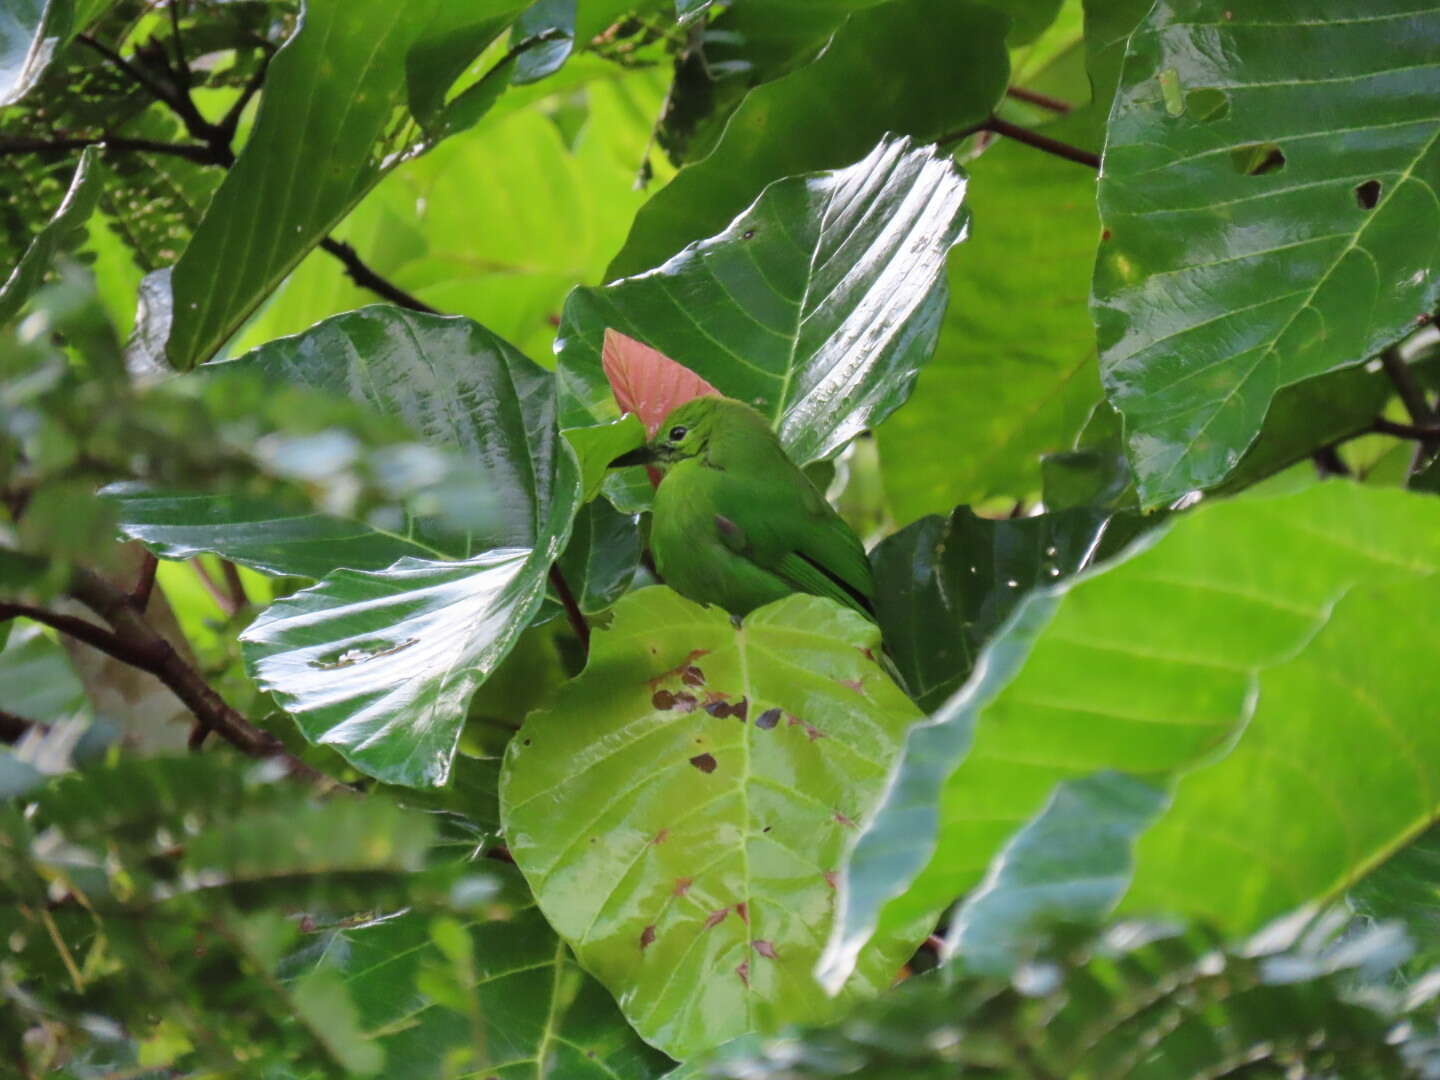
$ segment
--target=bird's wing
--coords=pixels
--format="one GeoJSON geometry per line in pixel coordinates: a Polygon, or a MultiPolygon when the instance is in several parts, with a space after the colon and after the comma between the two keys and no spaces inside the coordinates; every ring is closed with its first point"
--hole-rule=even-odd
{"type": "Polygon", "coordinates": [[[714,515],[717,533],[728,548],[782,579],[793,589],[829,598],[873,618],[873,580],[869,562],[857,537],[796,469],[802,488],[771,482],[751,485],[737,498],[727,499],[726,513],[714,515]]]}

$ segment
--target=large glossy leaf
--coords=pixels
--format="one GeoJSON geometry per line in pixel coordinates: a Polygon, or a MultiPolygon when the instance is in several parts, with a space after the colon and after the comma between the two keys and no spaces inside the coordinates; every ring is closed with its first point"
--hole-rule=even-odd
{"type": "Polygon", "coordinates": [[[433,917],[421,912],[402,913],[366,924],[322,930],[284,965],[287,979],[322,970],[338,974],[358,1009],[360,1025],[383,1050],[388,1080],[431,1080],[459,1067],[464,1074],[514,1080],[573,1077],[577,1080],[644,1079],[661,1075],[671,1063],[635,1036],[604,989],[580,968],[537,910],[515,901],[522,885],[511,870],[501,898],[491,898],[482,915],[433,917]]]}
{"type": "Polygon", "coordinates": [[[0,287],[0,327],[10,321],[40,285],[57,254],[77,245],[83,237],[83,231],[100,195],[100,185],[95,170],[94,150],[87,148],[81,155],[66,195],[50,220],[33,239],[17,264],[0,287]]]}
{"type": "Polygon", "coordinates": [[[419,133],[398,109],[407,102],[419,109],[421,99],[442,100],[446,87],[524,5],[524,0],[490,0],[458,6],[432,0],[399,5],[383,0],[309,0],[301,26],[271,63],[260,108],[246,147],[216,193],[173,273],[174,317],[166,352],[172,364],[183,370],[212,357],[283,278],[395,163],[419,133]],[[417,48],[425,54],[414,84],[407,82],[407,65],[417,48]]]}
{"type": "Polygon", "coordinates": [[[1394,341],[1440,298],[1440,51],[1440,15],[1403,0],[1352,0],[1327,6],[1323,13],[1236,9],[1226,18],[1213,0],[1161,0],[1130,38],[1110,121],[1099,198],[1107,233],[1096,268],[1095,307],[1106,393],[1125,417],[1127,444],[1146,506],[1220,482],[1259,432],[1277,389],[1369,357],[1394,341]]]}
{"type": "Polygon", "coordinates": [[[1115,907],[1132,880],[1134,841],[1164,807],[1167,796],[1160,790],[1123,773],[1105,772],[1060,783],[1039,814],[1014,835],[991,864],[985,879],[954,914],[945,950],[966,972],[1008,976],[1045,942],[1045,931],[1060,923],[1099,923],[1115,907]]]}
{"type": "MultiPolygon", "coordinates": [[[[502,782],[502,814],[509,848],[534,890],[542,910],[588,968],[617,995],[629,1020],[647,1040],[682,1058],[729,1037],[790,1020],[831,1016],[842,1003],[825,996],[810,974],[835,910],[833,880],[849,840],[876,804],[906,728],[921,716],[870,657],[880,638],[872,623],[827,601],[798,595],[761,608],[737,629],[725,612],[695,605],[662,587],[625,596],[609,628],[594,635],[587,669],[545,710],[532,715],[509,746],[502,782]]],[[[868,949],[848,998],[885,988],[916,942],[902,932],[868,949]]]]}
{"type": "Polygon", "coordinates": [[[611,264],[606,278],[633,275],[655,267],[688,244],[718,232],[768,183],[785,176],[844,165],[863,156],[882,136],[894,131],[926,142],[983,119],[1004,91],[1009,64],[1004,47],[1006,19],[993,9],[959,1],[937,7],[922,0],[895,0],[855,14],[839,29],[819,60],[751,92],[730,120],[717,147],[701,161],[685,168],[640,210],[624,248],[611,264]]]}
{"type": "MultiPolygon", "coordinates": [[[[951,257],[948,278],[951,297],[934,357],[919,378],[912,399],[878,431],[886,494],[895,516],[902,521],[995,497],[1032,498],[1040,488],[1040,461],[1043,454],[1069,449],[1095,402],[1101,398],[1089,310],[1090,270],[1099,229],[1094,206],[1095,179],[1090,169],[1003,139],[969,165],[968,201],[978,229],[951,257]]],[[[1088,130],[1086,116],[1075,116],[1045,130],[1060,139],[1082,142],[1088,130]]]]}
{"type": "Polygon", "coordinates": [[[1289,496],[1205,504],[1134,547],[1128,557],[1052,590],[1033,592],[987,649],[970,682],[907,740],[906,752],[876,819],[857,844],[843,886],[843,914],[827,955],[826,980],[838,985],[873,928],[902,926],[926,910],[936,913],[975,884],[1008,835],[1035,812],[1057,781],[1102,769],[1160,775],[1190,768],[1237,736],[1254,711],[1257,672],[1281,662],[1324,623],[1335,600],[1359,582],[1381,582],[1440,568],[1440,499],[1332,482],[1289,496]]]}
{"type": "MultiPolygon", "coordinates": [[[[383,560],[386,544],[426,543],[427,522],[411,522],[405,535],[367,532],[330,548],[331,570],[322,583],[269,607],[244,634],[246,659],[257,681],[276,694],[310,740],[333,746],[359,768],[388,782],[420,786],[444,783],[470,693],[495,669],[542,602],[549,567],[567,542],[579,494],[578,466],[557,432],[550,377],[502,341],[465,319],[418,315],[378,306],[328,320],[304,335],[270,344],[219,369],[259,372],[270,379],[353,396],[407,423],[421,438],[471,461],[494,509],[463,537],[444,533],[426,558],[406,556],[384,570],[336,569],[350,553],[383,560]]],[[[257,522],[244,504],[222,497],[160,500],[177,514],[162,527],[142,522],[130,526],[168,555],[202,547],[292,574],[325,570],[324,535],[340,539],[344,522],[300,517],[278,530],[257,522]]]]}
{"type": "Polygon", "coordinates": [[[1233,934],[1246,934],[1294,907],[1333,898],[1424,830],[1440,813],[1440,731],[1432,702],[1434,649],[1440,582],[1431,578],[1395,585],[1354,590],[1339,601],[1325,626],[1294,658],[1260,675],[1256,709],[1235,749],[1219,762],[1185,775],[1177,785],[1172,808],[1141,838],[1136,851],[1136,878],[1123,907],[1132,911],[1163,909],[1200,917],[1233,934]]]}
{"type": "Polygon", "coordinates": [[[788,452],[801,465],[831,455],[867,426],[899,406],[930,350],[945,301],[944,257],[964,235],[968,218],[961,203],[966,183],[953,166],[929,148],[913,148],[906,139],[888,139],[845,170],[777,181],[719,235],[689,247],[657,270],[599,288],[576,289],[567,302],[557,347],[565,423],[577,426],[615,417],[616,408],[600,362],[604,330],[610,326],[643,341],[697,372],[725,394],[754,404],[773,419],[788,452]]]}
{"type": "MultiPolygon", "coordinates": [[[[666,91],[661,69],[621,68],[593,57],[573,57],[563,73],[532,88],[512,88],[491,115],[470,131],[448,139],[424,155],[397,166],[333,232],[353,245],[378,273],[438,309],[476,319],[534,358],[548,356],[566,294],[574,285],[601,280],[605,265],[623,241],[630,218],[646,196],[634,186],[636,164],[644,158],[654,119],[666,91]],[[573,75],[586,104],[584,127],[569,139],[548,110],[537,105],[506,107],[573,75]]],[[[352,283],[329,254],[317,250],[308,255],[240,335],[240,347],[261,345],[281,335],[299,333],[321,318],[373,302],[375,297],[352,283]]],[[[658,181],[668,174],[662,161],[656,171],[658,181]]]]}
{"type": "Polygon", "coordinates": [[[979,517],[961,506],[947,517],[926,516],[882,541],[870,555],[876,578],[876,608],[887,649],[914,700],[927,712],[939,706],[969,677],[981,648],[1003,625],[1022,598],[1037,586],[1049,586],[1083,568],[1092,558],[1111,521],[1108,511],[1080,508],[1029,518],[994,520],[979,517]]]}

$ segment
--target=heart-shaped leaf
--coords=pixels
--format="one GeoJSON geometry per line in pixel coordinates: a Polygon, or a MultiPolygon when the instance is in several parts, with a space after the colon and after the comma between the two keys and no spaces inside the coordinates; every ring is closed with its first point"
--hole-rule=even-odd
{"type": "Polygon", "coordinates": [[[549,922],[570,942],[582,964],[610,988],[640,1035],[675,1056],[689,1055],[753,1028],[834,1015],[850,998],[887,987],[917,941],[904,931],[874,946],[862,962],[862,976],[841,1000],[827,997],[810,975],[835,911],[833,882],[850,840],[878,801],[905,730],[921,715],[871,659],[880,634],[868,620],[824,599],[797,595],[759,609],[738,629],[722,610],[700,607],[662,587],[623,597],[610,628],[594,634],[587,668],[547,709],[531,715],[510,744],[502,776],[502,818],[510,851],[526,875],[549,922]]]}
{"type": "Polygon", "coordinates": [[[614,327],[674,358],[727,395],[752,403],[771,417],[791,457],[803,465],[832,455],[862,430],[898,407],[933,348],[946,296],[945,255],[965,234],[969,216],[961,205],[966,183],[954,165],[930,147],[913,147],[907,139],[886,139],[861,161],[845,169],[776,181],[722,233],[687,248],[659,269],[600,288],[576,288],[567,301],[558,338],[558,372],[566,426],[583,426],[618,415],[601,361],[605,331],[614,327]]]}
{"type": "Polygon", "coordinates": [[[1391,0],[1342,0],[1319,12],[1236,7],[1222,18],[1210,0],[1164,0],[1153,7],[1129,40],[1110,121],[1098,198],[1106,231],[1095,272],[1095,309],[1106,393],[1125,418],[1128,447],[1144,505],[1153,506],[1221,481],[1256,437],[1277,389],[1367,359],[1396,340],[1440,299],[1440,117],[1436,93],[1440,13],[1391,0]]]}

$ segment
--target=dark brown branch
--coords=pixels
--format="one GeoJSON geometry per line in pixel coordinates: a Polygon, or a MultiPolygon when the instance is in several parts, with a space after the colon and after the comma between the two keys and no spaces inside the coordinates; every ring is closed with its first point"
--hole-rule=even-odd
{"type": "Polygon", "coordinates": [[[1320,448],[1312,453],[1311,457],[1318,474],[1322,478],[1332,476],[1346,476],[1351,475],[1351,471],[1340,456],[1336,445],[1332,444],[1320,448]]]}
{"type": "Polygon", "coordinates": [[[183,158],[202,165],[219,165],[214,149],[209,145],[194,143],[174,143],[107,135],[90,137],[64,137],[49,139],[18,137],[0,139],[0,157],[24,153],[73,150],[93,146],[100,146],[106,149],[130,152],[149,152],[183,158]]]}
{"type": "Polygon", "coordinates": [[[1011,138],[1045,152],[1097,169],[1101,164],[1099,155],[1093,153],[1008,122],[992,115],[984,121],[943,135],[936,140],[936,144],[943,147],[975,134],[985,132],[1011,138]]]}
{"type": "Polygon", "coordinates": [[[170,107],[178,113],[182,113],[182,107],[176,104],[174,97],[166,88],[157,83],[142,71],[127,61],[117,52],[88,34],[78,34],[76,40],[95,51],[108,62],[149,92],[158,100],[170,107]]]}
{"type": "Polygon", "coordinates": [[[563,606],[570,624],[580,643],[582,652],[588,657],[590,628],[562,572],[557,564],[552,564],[549,574],[550,582],[563,606]]]}
{"type": "Polygon", "coordinates": [[[229,595],[234,605],[234,610],[239,611],[248,606],[250,602],[245,587],[235,564],[229,560],[221,559],[222,572],[229,595]]]}
{"type": "Polygon", "coordinates": [[[228,150],[238,126],[240,118],[249,102],[261,88],[267,76],[271,53],[266,53],[259,62],[256,70],[236,101],[217,125],[217,133],[223,137],[228,150]]]}
{"type": "Polygon", "coordinates": [[[1073,107],[1070,103],[1042,93],[1017,86],[1009,86],[1006,91],[1007,96],[1061,114],[1069,113],[1073,107]]]}
{"type": "Polygon", "coordinates": [[[440,312],[387,280],[368,267],[350,244],[327,236],[321,240],[319,246],[339,260],[345,266],[347,274],[357,286],[367,289],[401,307],[428,314],[440,314],[440,312]]]}
{"type": "Polygon", "coordinates": [[[1012,138],[1017,141],[1054,155],[1099,170],[1101,163],[1100,155],[1082,149],[1008,122],[998,117],[993,116],[983,125],[984,129],[1001,136],[1012,138]]]}
{"type": "Polygon", "coordinates": [[[1374,420],[1370,431],[1408,439],[1423,441],[1440,440],[1440,425],[1421,425],[1396,422],[1381,417],[1374,420]]]}
{"type": "Polygon", "coordinates": [[[1437,417],[1424,392],[1415,379],[1413,372],[1402,358],[1398,348],[1390,347],[1383,351],[1380,357],[1382,365],[1415,424],[1428,425],[1435,423],[1437,417]]]}
{"type": "Polygon", "coordinates": [[[153,553],[146,551],[143,556],[137,581],[129,597],[131,605],[142,614],[146,611],[154,587],[158,564],[158,559],[153,553]]]}
{"type": "Polygon", "coordinates": [[[110,630],[81,618],[22,604],[0,604],[0,620],[23,616],[49,626],[127,664],[155,676],[177,696],[196,717],[197,730],[214,731],[243,752],[259,757],[278,757],[286,761],[292,774],[318,780],[321,774],[285,752],[278,738],[256,727],[221,698],[197,671],[184,661],[169,642],[159,635],[133,606],[129,594],[90,570],[77,569],[72,576],[68,593],[110,624],[110,630]]]}

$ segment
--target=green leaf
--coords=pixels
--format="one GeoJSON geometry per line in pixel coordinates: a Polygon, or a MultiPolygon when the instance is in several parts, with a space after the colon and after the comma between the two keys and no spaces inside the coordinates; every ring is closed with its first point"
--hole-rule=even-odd
{"type": "Polygon", "coordinates": [[[397,5],[386,0],[309,0],[303,23],[272,61],[254,128],[235,166],[229,171],[173,272],[174,318],[166,350],[171,363],[182,371],[210,358],[312,248],[401,157],[416,133],[412,125],[396,122],[396,108],[406,99],[406,63],[413,49],[425,49],[429,62],[421,66],[434,81],[409,89],[412,110],[417,92],[443,95],[446,87],[524,5],[520,0],[487,0],[483,3],[451,6],[439,0],[397,5]]]}
{"type": "Polygon", "coordinates": [[[340,567],[378,571],[404,557],[427,559],[467,558],[493,548],[533,545],[546,531],[558,459],[567,453],[556,446],[554,400],[550,376],[494,334],[464,318],[431,316],[378,305],[330,318],[302,334],[267,344],[233,361],[209,365],[206,370],[221,379],[254,376],[268,383],[353,398],[381,415],[401,421],[426,444],[459,460],[454,476],[467,482],[462,490],[439,489],[451,504],[430,515],[394,521],[391,527],[318,513],[301,503],[270,496],[188,494],[123,487],[106,489],[121,514],[121,531],[169,559],[210,551],[269,573],[319,578],[340,567]],[[467,527],[457,532],[457,516],[467,527]]]}
{"type": "Polygon", "coordinates": [[[114,4],[114,0],[9,0],[0,11],[0,107],[14,104],[34,88],[54,58],[77,31],[82,30],[114,4]]]}
{"type": "Polygon", "coordinates": [[[636,517],[617,510],[601,498],[583,506],[576,517],[570,541],[558,564],[582,611],[587,614],[601,611],[613,604],[629,586],[639,565],[641,544],[636,517]]]}
{"type": "Polygon", "coordinates": [[[1193,767],[1236,737],[1254,711],[1256,673],[1283,660],[1323,625],[1333,603],[1357,583],[1383,582],[1440,568],[1440,499],[1336,482],[1282,497],[1204,504],[1133,546],[1128,557],[1054,589],[1032,593],[986,650],[972,680],[911,737],[884,804],[854,850],[842,890],[844,909],[826,957],[826,980],[837,986],[876,925],[884,932],[941,909],[974,885],[1009,834],[1034,814],[1057,781],[1107,768],[1155,778],[1193,767]]]}
{"type": "MultiPolygon", "coordinates": [[[[1100,394],[1089,309],[1090,271],[1099,230],[1094,204],[1095,177],[1088,169],[1004,138],[969,165],[968,205],[981,227],[951,256],[948,279],[951,296],[934,356],[920,376],[907,407],[895,413],[878,432],[886,496],[900,521],[994,498],[1031,499],[1039,492],[1041,456],[1070,448],[1100,394]]],[[[1088,121],[1082,114],[1046,128],[1046,134],[1083,143],[1088,121]]]]}
{"type": "Polygon", "coordinates": [[[927,713],[939,706],[968,679],[980,650],[1010,616],[1017,605],[1034,587],[1050,585],[1089,564],[1112,519],[1107,511],[1083,508],[1029,518],[994,520],[979,517],[961,506],[946,518],[927,516],[885,539],[870,553],[876,581],[876,611],[887,648],[912,698],[927,713]]]}
{"type": "Polygon", "coordinates": [[[1166,794],[1123,773],[1103,772],[1058,784],[1043,809],[1010,840],[994,860],[985,879],[954,915],[945,950],[969,974],[1010,975],[1045,940],[1043,931],[1062,922],[1088,924],[1102,921],[1124,894],[1132,879],[1134,841],[1165,807],[1166,794]]]}
{"type": "Polygon", "coordinates": [[[1260,674],[1256,707],[1234,750],[1218,762],[1185,774],[1177,784],[1171,808],[1137,844],[1135,881],[1122,906],[1129,911],[1163,910],[1199,917],[1233,935],[1246,934],[1300,904],[1331,899],[1426,828],[1440,811],[1440,733],[1430,715],[1433,646],[1440,581],[1432,579],[1354,590],[1341,599],[1317,635],[1293,658],[1260,674]]]}
{"type": "MultiPolygon", "coordinates": [[[[79,245],[84,239],[83,230],[95,206],[101,190],[96,171],[95,150],[87,147],[80,157],[66,195],[50,220],[35,237],[0,289],[0,325],[7,323],[16,315],[41,284],[56,255],[79,245]]],[[[0,14],[0,26],[5,17],[0,14]]]]}
{"type": "Polygon", "coordinates": [[[644,426],[633,413],[627,413],[616,421],[592,426],[565,428],[562,433],[576,455],[580,465],[582,480],[582,501],[587,503],[597,497],[610,474],[610,461],[645,444],[646,438],[644,426]]]}
{"type": "Polygon", "coordinates": [[[536,0],[516,20],[511,37],[512,49],[531,38],[542,38],[541,42],[517,57],[511,76],[512,83],[519,85],[538,81],[558,71],[569,57],[575,42],[577,0],[536,0]]]}
{"type": "Polygon", "coordinates": [[[241,494],[215,494],[154,491],[133,483],[108,486],[102,493],[115,505],[122,534],[141,543],[163,559],[185,560],[202,553],[212,553],[269,574],[320,578],[340,567],[378,571],[407,556],[423,558],[446,554],[422,540],[396,532],[387,532],[357,521],[319,513],[306,500],[241,494]]]}
{"type": "Polygon", "coordinates": [[[1155,7],[1130,39],[1109,127],[1098,199],[1109,239],[1102,244],[1095,277],[1095,309],[1107,395],[1125,417],[1127,444],[1144,505],[1154,506],[1221,481],[1256,437],[1277,389],[1366,359],[1393,342],[1440,299],[1440,131],[1434,87],[1440,16],[1403,3],[1348,0],[1313,18],[1241,11],[1217,22],[1199,0],[1166,0],[1155,7]],[[1328,58],[1317,82],[1313,59],[1328,58]]]}
{"type": "Polygon", "coordinates": [[[905,930],[868,951],[857,984],[838,1001],[824,994],[810,975],[835,905],[832,879],[856,826],[869,818],[906,728],[921,716],[869,657],[880,638],[873,624],[831,602],[808,596],[790,597],[752,613],[738,631],[724,611],[695,605],[662,587],[623,597],[609,628],[594,634],[587,669],[545,710],[531,715],[509,746],[501,784],[502,814],[510,849],[551,924],[573,945],[581,962],[614,992],[642,1037],[681,1058],[742,1032],[786,1021],[830,1017],[845,1000],[886,987],[916,942],[905,930]]]}
{"type": "Polygon", "coordinates": [[[33,624],[21,624],[0,647],[0,687],[3,691],[4,708],[28,721],[47,724],[73,717],[85,707],[87,701],[84,689],[62,647],[33,624]]]}
{"type": "Polygon", "coordinates": [[[334,1060],[349,1073],[364,1076],[376,1075],[385,1064],[385,1055],[376,1045],[364,1040],[356,1008],[340,976],[322,969],[297,981],[290,993],[297,1018],[321,1040],[334,1060]]]}
{"type": "MultiPolygon", "coordinates": [[[[359,1011],[360,1025],[385,1052],[387,1080],[429,1080],[458,1071],[515,1080],[552,1076],[648,1078],[663,1075],[670,1062],[635,1036],[604,989],[579,967],[536,909],[526,906],[507,912],[490,897],[484,915],[437,919],[420,912],[403,913],[363,925],[328,929],[287,962],[287,973],[335,972],[342,978],[359,1011]]],[[[506,877],[507,892],[518,892],[518,880],[506,877]]]]}
{"type": "Polygon", "coordinates": [[[567,302],[556,346],[565,423],[577,426],[612,417],[617,411],[600,363],[604,329],[615,328],[679,360],[728,395],[752,403],[771,417],[790,456],[802,465],[834,454],[863,429],[899,406],[930,350],[945,301],[943,257],[964,235],[969,219],[961,203],[966,182],[932,147],[912,148],[908,139],[886,139],[861,161],[843,170],[777,181],[719,235],[691,246],[657,270],[599,288],[576,288],[567,302]]]}
{"type": "Polygon", "coordinates": [[[993,9],[963,2],[936,7],[922,0],[893,0],[852,16],[837,32],[819,60],[750,93],[728,123],[719,144],[705,159],[685,168],[640,210],[624,248],[611,264],[605,279],[633,275],[657,266],[686,245],[720,231],[766,184],[788,175],[842,166],[861,157],[888,132],[909,135],[924,143],[985,118],[1004,91],[1009,66],[1004,47],[1006,19],[993,9]]]}

